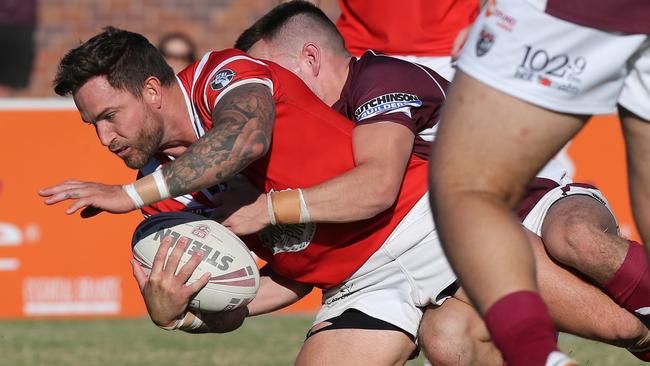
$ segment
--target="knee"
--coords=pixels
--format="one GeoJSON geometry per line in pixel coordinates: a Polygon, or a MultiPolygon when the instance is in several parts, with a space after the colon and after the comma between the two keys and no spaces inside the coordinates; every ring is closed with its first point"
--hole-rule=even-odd
{"type": "Polygon", "coordinates": [[[471,327],[469,323],[466,319],[461,318],[434,316],[424,317],[419,330],[419,344],[425,356],[432,364],[437,366],[452,365],[465,365],[461,360],[472,359],[467,355],[472,352],[471,339],[471,327]]]}
{"type": "Polygon", "coordinates": [[[546,247],[552,257],[563,263],[571,262],[579,258],[590,251],[594,245],[598,241],[597,237],[604,235],[603,229],[596,223],[588,221],[578,213],[565,213],[560,220],[553,220],[553,225],[542,232],[543,239],[546,247]]]}

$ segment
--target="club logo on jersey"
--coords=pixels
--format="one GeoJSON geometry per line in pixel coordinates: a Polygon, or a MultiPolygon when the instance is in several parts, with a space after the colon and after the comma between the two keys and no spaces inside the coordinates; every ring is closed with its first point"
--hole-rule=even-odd
{"type": "Polygon", "coordinates": [[[229,69],[223,69],[217,73],[214,79],[210,84],[211,89],[215,91],[225,88],[230,82],[236,74],[235,72],[229,69]]]}
{"type": "Polygon", "coordinates": [[[357,108],[354,113],[355,120],[358,122],[368,118],[382,114],[402,111],[410,116],[410,107],[422,107],[422,102],[417,95],[397,92],[399,93],[389,93],[374,98],[367,101],[357,108]]]}
{"type": "Polygon", "coordinates": [[[298,252],[306,249],[309,245],[314,236],[316,229],[316,224],[312,223],[307,223],[303,224],[281,225],[269,226],[258,234],[263,246],[271,250],[273,255],[290,252],[298,252]]]}
{"type": "Polygon", "coordinates": [[[494,43],[495,39],[495,35],[488,27],[484,27],[480,32],[479,38],[476,44],[476,56],[480,57],[486,54],[491,48],[494,43]]]}

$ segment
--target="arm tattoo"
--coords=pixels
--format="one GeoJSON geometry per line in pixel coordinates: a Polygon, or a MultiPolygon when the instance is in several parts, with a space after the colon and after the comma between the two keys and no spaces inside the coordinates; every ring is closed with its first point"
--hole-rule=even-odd
{"type": "Polygon", "coordinates": [[[187,151],[174,161],[162,168],[171,196],[177,196],[213,186],[235,175],[251,163],[265,155],[269,149],[275,117],[275,103],[268,87],[257,82],[236,87],[225,95],[217,104],[212,112],[213,120],[213,128],[189,147],[187,151]]]}

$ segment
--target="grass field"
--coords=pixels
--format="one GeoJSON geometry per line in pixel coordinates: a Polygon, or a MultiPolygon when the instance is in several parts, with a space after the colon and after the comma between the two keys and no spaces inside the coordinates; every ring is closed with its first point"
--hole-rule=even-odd
{"type": "MultiPolygon", "coordinates": [[[[311,321],[311,315],[291,315],[287,316],[266,316],[249,319],[243,327],[234,333],[223,335],[190,335],[179,332],[166,332],[158,329],[150,323],[148,319],[67,321],[0,321],[0,366],[132,366],[153,365],[157,366],[186,365],[291,365],[311,321]]],[[[634,366],[643,364],[622,350],[569,336],[561,336],[561,349],[569,352],[585,366],[634,366]]],[[[409,362],[409,366],[422,365],[422,359],[409,362]]]]}

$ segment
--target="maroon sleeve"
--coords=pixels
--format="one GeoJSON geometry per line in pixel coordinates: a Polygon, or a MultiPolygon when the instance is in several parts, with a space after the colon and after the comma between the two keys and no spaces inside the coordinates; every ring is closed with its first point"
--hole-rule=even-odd
{"type": "Polygon", "coordinates": [[[437,123],[441,105],[444,101],[447,82],[433,71],[423,66],[386,56],[367,53],[360,59],[353,82],[349,103],[353,108],[353,121],[358,124],[365,124],[388,121],[401,124],[409,128],[416,136],[422,132],[433,127],[437,123]]]}

